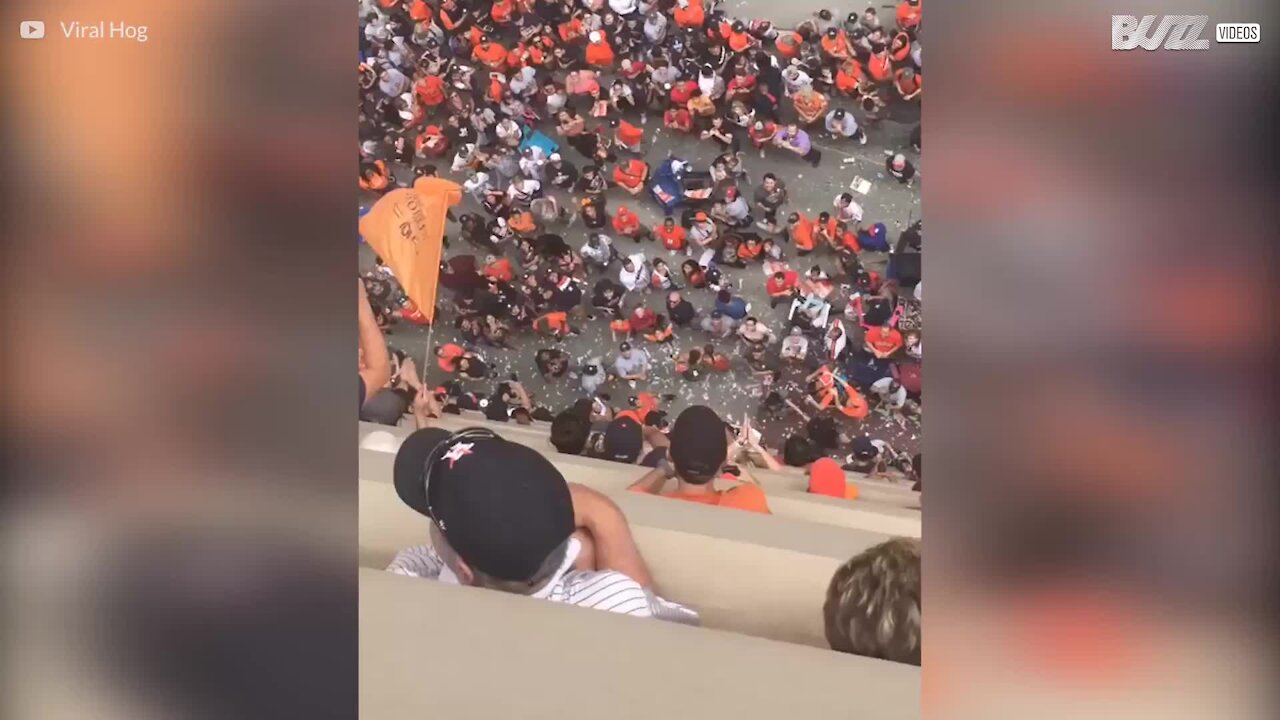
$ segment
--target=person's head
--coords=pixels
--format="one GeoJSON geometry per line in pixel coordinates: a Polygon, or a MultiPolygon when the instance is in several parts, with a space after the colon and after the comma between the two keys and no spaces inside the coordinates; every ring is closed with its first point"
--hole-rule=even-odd
{"type": "Polygon", "coordinates": [[[758,328],[758,320],[754,317],[749,317],[745,319],[743,326],[747,332],[756,332],[758,328]]]}
{"type": "Polygon", "coordinates": [[[619,417],[611,421],[601,439],[599,450],[599,454],[602,459],[629,464],[637,463],[643,448],[643,434],[640,424],[630,417],[619,417]]]}
{"type": "Polygon", "coordinates": [[[822,274],[822,269],[818,266],[814,266],[809,269],[808,274],[809,278],[816,279],[820,278],[822,274]]]}
{"type": "Polygon", "coordinates": [[[634,261],[629,257],[623,259],[623,267],[629,272],[634,272],[636,269],[634,261]]]}
{"type": "MultiPolygon", "coordinates": [[[[630,344],[626,342],[620,344],[619,348],[621,356],[624,358],[630,359],[632,355],[632,348],[630,344]]],[[[640,308],[637,308],[637,312],[639,312],[640,308]]]]}
{"type": "Polygon", "coordinates": [[[777,185],[777,179],[775,175],[771,173],[766,173],[762,178],[763,187],[767,190],[773,190],[777,185]]]}
{"type": "Polygon", "coordinates": [[[832,650],[915,665],[921,665],[921,556],[919,539],[895,538],[863,551],[838,568],[829,584],[823,610],[825,635],[832,650]]]}
{"type": "Polygon", "coordinates": [[[850,205],[853,201],[853,196],[849,193],[843,193],[838,197],[838,202],[839,206],[844,207],[850,205]]]}
{"type": "Polygon", "coordinates": [[[672,427],[669,453],[676,473],[682,481],[695,485],[704,485],[710,482],[717,476],[727,457],[728,445],[723,422],[712,408],[698,405],[687,408],[678,417],[672,427]]]}
{"type": "Polygon", "coordinates": [[[728,303],[732,300],[732,296],[731,292],[727,289],[721,289],[717,294],[717,302],[724,303],[728,303]]]}
{"type": "Polygon", "coordinates": [[[762,132],[765,127],[764,123],[761,121],[756,121],[753,126],[753,129],[758,132],[762,132]]]}
{"type": "Polygon", "coordinates": [[[894,169],[898,170],[902,170],[905,166],[906,162],[906,157],[902,154],[896,154],[892,159],[892,165],[894,169]]]}
{"type": "Polygon", "coordinates": [[[829,212],[824,211],[819,214],[818,218],[819,224],[825,225],[830,222],[831,217],[829,212]]]}
{"type": "Polygon", "coordinates": [[[799,130],[798,126],[795,124],[789,124],[786,128],[787,134],[793,136],[797,134],[799,130]]]}
{"type": "Polygon", "coordinates": [[[572,455],[580,455],[585,447],[590,431],[589,418],[585,417],[580,413],[570,409],[560,413],[552,421],[549,434],[551,443],[559,452],[572,455]]]}
{"type": "Polygon", "coordinates": [[[655,258],[652,263],[653,269],[656,271],[667,271],[667,265],[665,261],[660,258],[655,258]]]}
{"type": "Polygon", "coordinates": [[[826,30],[826,35],[828,39],[835,40],[838,36],[838,31],[836,27],[831,27],[826,30]]]}
{"type": "Polygon", "coordinates": [[[891,380],[888,387],[888,393],[892,395],[898,393],[902,389],[902,385],[896,380],[891,380]]]}
{"type": "Polygon", "coordinates": [[[396,493],[410,507],[430,519],[431,544],[461,584],[484,587],[517,594],[529,594],[539,589],[564,568],[570,538],[575,527],[573,506],[567,483],[553,464],[535,450],[505,440],[486,430],[470,429],[454,434],[433,427],[415,432],[407,438],[396,454],[393,474],[396,493]],[[512,467],[519,467],[519,483],[512,483],[512,467]]]}
{"type": "Polygon", "coordinates": [[[902,78],[905,80],[910,80],[915,77],[915,73],[913,69],[909,68],[904,68],[902,72],[902,78]]]}
{"type": "Polygon", "coordinates": [[[698,211],[695,216],[695,220],[700,223],[704,223],[708,222],[709,218],[708,214],[702,211],[698,211]]]}

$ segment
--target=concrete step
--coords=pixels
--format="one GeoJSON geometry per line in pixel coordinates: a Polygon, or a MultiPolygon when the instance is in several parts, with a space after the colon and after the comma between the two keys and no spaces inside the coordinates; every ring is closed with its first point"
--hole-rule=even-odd
{"type": "Polygon", "coordinates": [[[769,717],[820,720],[865,716],[886,720],[915,720],[920,717],[921,668],[727,633],[625,617],[473,588],[462,588],[370,570],[359,571],[360,717],[364,720],[401,720],[409,718],[560,720],[589,714],[565,708],[600,708],[589,715],[624,720],[660,717],[769,717]],[[492,679],[491,691],[477,699],[477,679],[492,679]]]}
{"type": "MultiPolygon", "coordinates": [[[[536,449],[550,457],[565,457],[592,460],[559,453],[549,444],[548,431],[530,426],[522,426],[512,423],[498,423],[461,419],[455,416],[432,421],[435,426],[454,431],[470,427],[485,427],[507,439],[536,449]]],[[[853,481],[860,491],[859,502],[879,503],[918,512],[920,508],[920,495],[906,487],[856,477],[853,481]]],[[[802,470],[789,468],[781,471],[752,469],[752,473],[768,494],[774,491],[788,491],[814,498],[807,493],[808,481],[802,470]]],[[[367,438],[379,430],[399,439],[393,444],[398,447],[398,441],[412,433],[414,428],[410,426],[393,427],[360,422],[360,441],[363,447],[367,438]]],[[[382,443],[369,443],[370,448],[382,443]]],[[[612,467],[620,463],[606,463],[612,467]]]]}
{"type": "MultiPolygon", "coordinates": [[[[916,511],[869,501],[850,501],[785,490],[766,490],[768,502],[774,516],[870,531],[892,536],[921,537],[921,514],[916,511]]],[[[557,454],[548,456],[567,478],[570,467],[575,470],[580,483],[616,499],[620,495],[637,495],[625,489],[645,472],[643,468],[587,458],[557,454]]],[[[359,455],[360,477],[369,480],[391,482],[394,459],[394,453],[374,450],[361,450],[359,455]]],[[[737,510],[726,509],[721,512],[742,512],[737,510]]]]}

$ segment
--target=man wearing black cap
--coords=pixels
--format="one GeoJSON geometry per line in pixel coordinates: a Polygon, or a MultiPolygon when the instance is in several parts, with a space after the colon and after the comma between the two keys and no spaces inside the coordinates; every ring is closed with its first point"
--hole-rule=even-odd
{"type": "Polygon", "coordinates": [[[728,465],[741,449],[738,443],[729,441],[730,430],[713,410],[705,406],[692,406],[682,412],[672,427],[670,434],[669,461],[648,473],[628,488],[633,491],[713,505],[763,513],[770,513],[764,492],[746,469],[728,465]],[[713,482],[718,476],[738,483],[729,489],[717,491],[713,482]],[[676,490],[663,493],[663,486],[673,477],[677,482],[676,490]]]}
{"type": "Polygon", "coordinates": [[[591,437],[588,456],[628,464],[636,464],[643,450],[644,440],[641,426],[633,418],[620,416],[613,419],[602,433],[595,434],[591,437]]]}
{"type": "Polygon", "coordinates": [[[398,495],[407,505],[430,519],[431,544],[400,551],[387,570],[395,573],[490,589],[630,615],[697,624],[695,612],[655,596],[647,569],[636,548],[624,516],[614,503],[591,489],[566,483],[559,471],[536,450],[506,441],[486,430],[472,429],[455,434],[429,427],[411,434],[397,451],[393,481],[398,495]]]}

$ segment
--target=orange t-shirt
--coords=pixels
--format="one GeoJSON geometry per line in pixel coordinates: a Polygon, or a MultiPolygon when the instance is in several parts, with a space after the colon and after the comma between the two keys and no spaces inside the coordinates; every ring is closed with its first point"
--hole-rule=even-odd
{"type": "Polygon", "coordinates": [[[911,79],[907,80],[903,77],[905,72],[905,68],[898,70],[895,74],[895,82],[900,92],[904,95],[909,95],[921,89],[922,85],[921,75],[917,74],[913,75],[911,79]]]}
{"type": "Polygon", "coordinates": [[[780,33],[774,44],[780,56],[788,60],[797,56],[799,49],[803,42],[803,38],[798,33],[792,32],[780,33]]]}
{"type": "Polygon", "coordinates": [[[586,49],[585,55],[586,62],[590,65],[605,67],[612,66],[615,58],[614,52],[607,42],[603,41],[598,43],[589,43],[586,49]]]}
{"type": "Polygon", "coordinates": [[[427,75],[419,81],[415,89],[417,97],[424,105],[431,106],[439,105],[445,101],[445,83],[440,77],[433,75],[427,75]]]}
{"type": "Polygon", "coordinates": [[[434,12],[431,6],[427,4],[424,0],[413,0],[409,9],[409,16],[415,21],[420,23],[425,21],[429,21],[432,19],[434,12]]]}
{"type": "Polygon", "coordinates": [[[539,318],[534,324],[545,323],[546,330],[556,333],[563,333],[568,331],[569,327],[568,322],[567,313],[563,312],[551,312],[539,318]]]}
{"type": "Polygon", "coordinates": [[[835,77],[836,85],[837,89],[847,94],[851,94],[856,90],[863,75],[861,67],[856,61],[849,60],[841,65],[835,77]]]}
{"type": "Polygon", "coordinates": [[[450,373],[456,372],[457,366],[457,360],[465,354],[465,349],[458,345],[451,343],[442,346],[442,353],[438,358],[438,366],[443,370],[450,373]]]}
{"type": "MultiPolygon", "coordinates": [[[[692,493],[677,491],[662,493],[662,497],[673,498],[692,502],[767,514],[771,514],[765,493],[759,486],[743,482],[729,489],[710,493],[692,493]]],[[[733,479],[732,476],[724,476],[728,479],[733,479]]]]}
{"type": "Polygon", "coordinates": [[[703,26],[706,18],[704,9],[701,0],[690,0],[688,8],[675,7],[673,16],[677,24],[684,28],[699,28],[703,26]]]}
{"type": "Polygon", "coordinates": [[[895,329],[883,325],[866,330],[866,343],[880,353],[889,353],[896,352],[903,344],[901,333],[895,329]]]}
{"type": "Polygon", "coordinates": [[[492,42],[476,46],[473,51],[473,57],[484,64],[488,67],[495,70],[503,70],[506,64],[507,51],[503,46],[497,43],[492,42]]]}
{"type": "Polygon", "coordinates": [[[485,275],[503,282],[511,282],[514,278],[514,273],[512,264],[510,260],[504,257],[496,260],[485,267],[484,272],[485,275]]]}
{"type": "Polygon", "coordinates": [[[868,72],[875,81],[882,82],[890,78],[892,73],[892,66],[887,51],[878,54],[872,55],[867,64],[867,68],[868,72]]]}
{"type": "Polygon", "coordinates": [[[638,216],[624,207],[620,207],[618,211],[615,215],[612,222],[614,229],[621,234],[628,234],[637,231],[640,225],[638,216]]]}
{"type": "Polygon", "coordinates": [[[490,15],[494,22],[500,24],[504,24],[510,22],[515,11],[514,3],[504,0],[499,0],[491,5],[490,15]]]}
{"type": "Polygon", "coordinates": [[[637,159],[632,159],[616,166],[613,175],[613,181],[619,185],[632,190],[638,189],[644,181],[647,171],[644,161],[637,159]]]}
{"type": "Polygon", "coordinates": [[[906,0],[902,0],[896,8],[896,16],[897,26],[902,29],[906,29],[914,27],[920,23],[922,14],[922,8],[920,5],[912,6],[906,0]]]}
{"type": "Polygon", "coordinates": [[[624,145],[633,146],[639,145],[643,141],[644,133],[642,129],[629,123],[625,120],[620,120],[616,134],[619,142],[624,145]]]}
{"type": "Polygon", "coordinates": [[[510,228],[518,234],[531,234],[537,230],[537,224],[531,212],[523,211],[512,216],[508,222],[510,228]]]}
{"type": "Polygon", "coordinates": [[[803,250],[813,250],[815,246],[814,231],[815,222],[802,216],[791,229],[791,236],[797,248],[803,250]]]}
{"type": "Polygon", "coordinates": [[[820,42],[822,48],[827,54],[839,59],[843,59],[849,57],[848,48],[848,42],[847,38],[843,32],[839,32],[834,39],[824,35],[820,42]]]}
{"type": "Polygon", "coordinates": [[[677,225],[669,229],[664,225],[656,230],[656,234],[661,241],[663,245],[667,250],[676,251],[683,250],[685,246],[687,234],[683,228],[677,225]]]}

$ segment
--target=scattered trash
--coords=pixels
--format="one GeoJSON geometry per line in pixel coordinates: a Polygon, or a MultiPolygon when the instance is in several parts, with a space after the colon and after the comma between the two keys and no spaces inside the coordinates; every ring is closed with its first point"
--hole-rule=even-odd
{"type": "Polygon", "coordinates": [[[869,192],[872,186],[871,182],[859,176],[855,176],[849,188],[863,195],[867,195],[869,192]]]}

